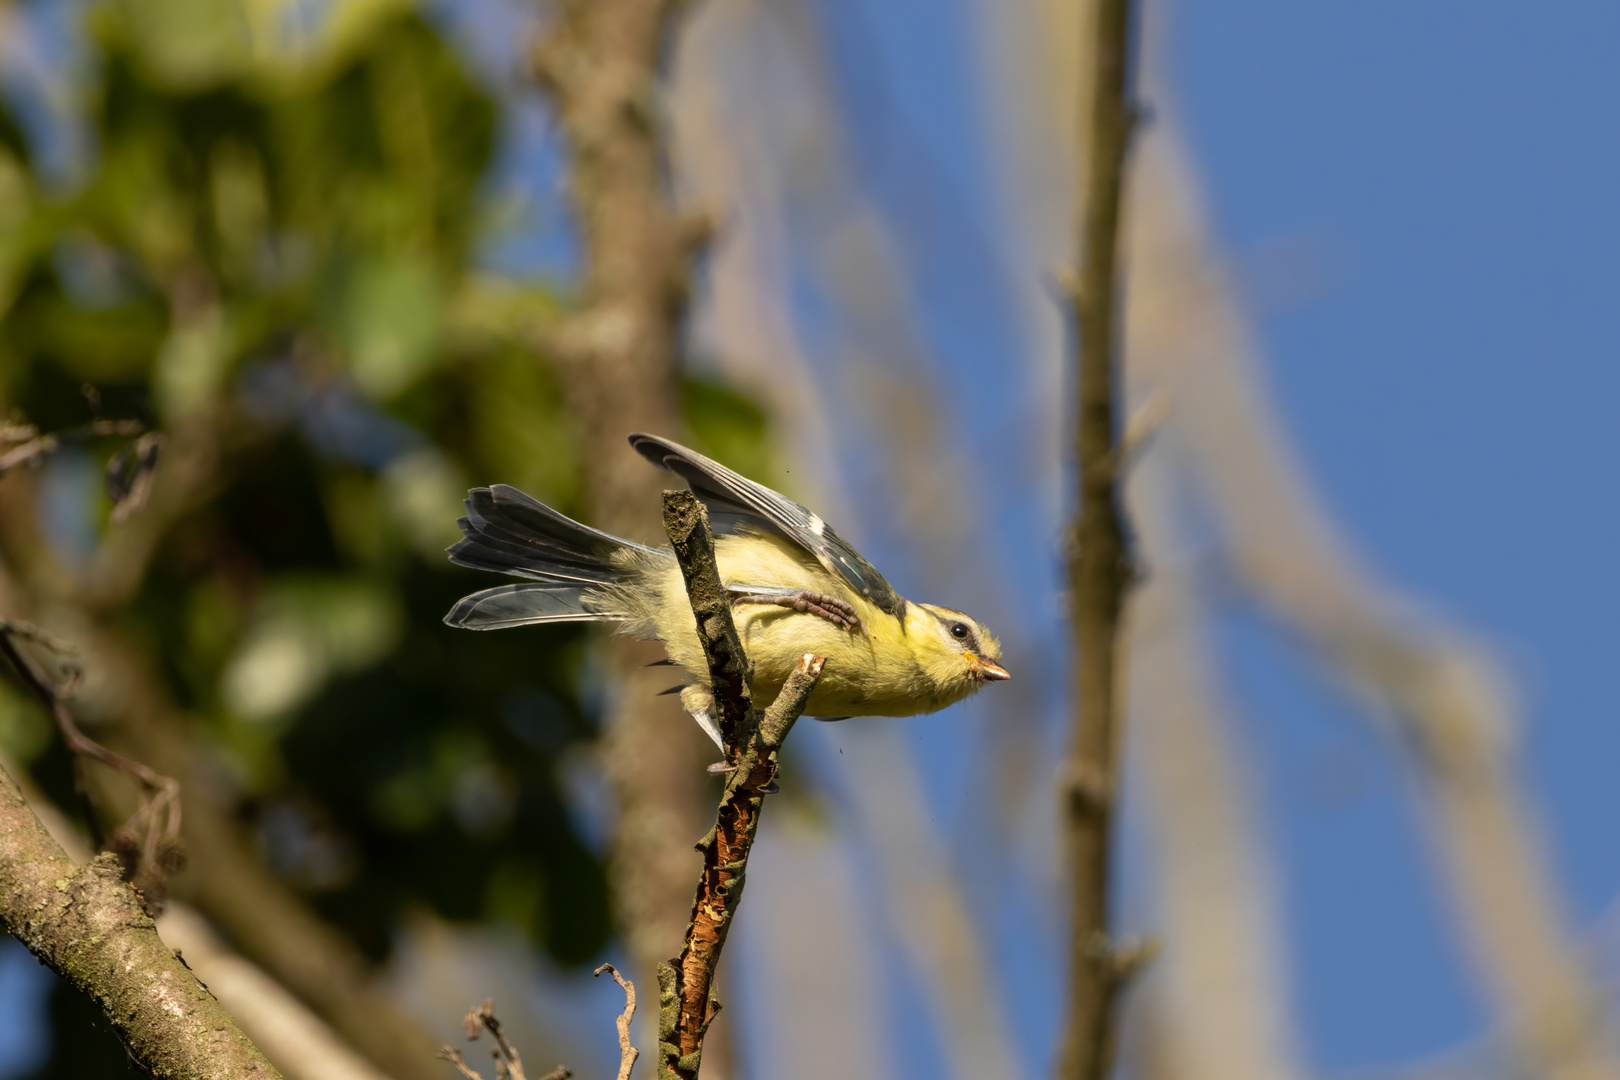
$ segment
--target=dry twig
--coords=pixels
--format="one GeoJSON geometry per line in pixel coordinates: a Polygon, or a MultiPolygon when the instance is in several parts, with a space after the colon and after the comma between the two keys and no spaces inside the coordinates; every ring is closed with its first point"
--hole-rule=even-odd
{"type": "Polygon", "coordinates": [[[1078,335],[1079,395],[1075,442],[1079,481],[1079,510],[1071,538],[1069,565],[1076,702],[1071,754],[1065,777],[1068,843],[1072,881],[1069,975],[1070,997],[1060,1075],[1065,1080],[1102,1080],[1109,1072],[1113,1050],[1112,1017],[1123,978],[1109,935],[1111,832],[1121,707],[1118,685],[1122,613],[1131,570],[1119,496],[1120,451],[1117,428],[1119,312],[1118,251],[1126,153],[1136,115],[1129,99],[1131,0],[1097,0],[1089,125],[1085,135],[1088,163],[1080,253],[1082,277],[1070,291],[1078,335]]]}
{"type": "Polygon", "coordinates": [[[4,655],[21,679],[43,703],[51,715],[69,751],[79,759],[90,758],[138,781],[146,791],[133,815],[109,837],[107,845],[123,865],[125,876],[133,885],[150,915],[160,914],[165,896],[165,876],[182,868],[185,848],[180,838],[181,814],[178,782],[142,764],[113,751],[83,733],[66,707],[81,673],[69,660],[62,664],[67,680],[58,686],[18,644],[19,640],[36,643],[63,657],[72,655],[71,647],[27,623],[0,618],[0,655],[4,655]]]}
{"type": "Polygon", "coordinates": [[[117,452],[108,462],[106,478],[106,489],[113,506],[110,518],[113,523],[121,523],[144,507],[150,494],[164,437],[158,433],[146,433],[117,452]]]}
{"type": "Polygon", "coordinates": [[[55,433],[42,433],[34,425],[22,424],[0,427],[0,475],[20,466],[37,466],[47,456],[66,444],[77,443],[99,438],[118,437],[137,439],[142,442],[159,437],[145,431],[144,425],[138,420],[97,420],[55,433]]]}
{"type": "Polygon", "coordinates": [[[598,977],[605,972],[609,973],[625,992],[626,1000],[624,1009],[616,1024],[620,1048],[620,1066],[616,1080],[628,1080],[634,1065],[639,1056],[639,1052],[631,1043],[630,1028],[636,1009],[636,992],[633,983],[625,978],[610,964],[603,964],[593,971],[593,975],[598,977]]]}
{"type": "Polygon", "coordinates": [[[742,893],[748,861],[764,796],[774,789],[780,748],[805,706],[824,665],[824,658],[806,653],[772,705],[762,714],[752,708],[747,691],[747,662],[740,648],[729,606],[713,560],[713,541],[706,510],[694,494],[685,491],[664,493],[664,523],[683,572],[722,717],[730,717],[739,740],[728,744],[728,760],[733,766],[717,811],[715,825],[698,845],[703,864],[682,951],[676,958],[659,966],[660,1002],[658,1073],[660,1080],[695,1080],[700,1070],[703,1039],[720,1006],[710,993],[723,946],[742,893]]]}
{"type": "MultiPolygon", "coordinates": [[[[484,1031],[488,1031],[496,1043],[491,1053],[495,1061],[497,1080],[527,1080],[519,1053],[506,1036],[494,1009],[492,999],[486,999],[482,1004],[471,1008],[462,1020],[468,1041],[476,1041],[484,1031]]],[[[466,1064],[460,1051],[445,1043],[439,1047],[438,1057],[451,1063],[466,1080],[483,1080],[482,1076],[466,1064]]],[[[561,1064],[540,1080],[567,1080],[573,1074],[561,1064]]]]}

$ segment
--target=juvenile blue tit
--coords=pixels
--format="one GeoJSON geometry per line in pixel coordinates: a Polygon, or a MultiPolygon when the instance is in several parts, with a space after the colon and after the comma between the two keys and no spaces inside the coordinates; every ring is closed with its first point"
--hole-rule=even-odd
{"type": "MultiPolygon", "coordinates": [[[[629,444],[651,462],[680,476],[708,508],[716,538],[716,559],[721,580],[733,597],[735,623],[753,669],[754,700],[769,703],[805,652],[828,657],[805,712],[821,719],[928,714],[960,701],[989,681],[1008,680],[997,639],[972,618],[957,610],[904,600],[874,567],[808,508],[668,439],[635,433],[629,444]]],[[[479,591],[459,601],[444,620],[449,625],[480,630],[565,621],[616,621],[630,635],[664,642],[670,662],[686,672],[682,703],[722,750],[726,750],[712,720],[713,698],[682,575],[671,552],[642,546],[582,525],[505,484],[470,490],[459,525],[465,537],[448,550],[452,563],[533,580],[479,591]]]]}

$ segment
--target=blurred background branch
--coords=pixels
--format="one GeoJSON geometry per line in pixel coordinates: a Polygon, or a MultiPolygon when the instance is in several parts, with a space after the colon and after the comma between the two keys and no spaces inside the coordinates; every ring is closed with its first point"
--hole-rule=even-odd
{"type": "MultiPolygon", "coordinates": [[[[588,518],[592,525],[617,535],[645,539],[656,535],[661,478],[625,446],[625,436],[638,430],[684,438],[679,369],[680,332],[690,288],[689,264],[704,239],[700,219],[677,210],[669,181],[663,121],[663,59],[674,49],[684,5],[666,0],[563,1],[555,6],[530,51],[530,70],[545,91],[572,156],[568,190],[582,250],[575,302],[560,320],[536,323],[535,339],[556,368],[578,440],[588,518]]],[[[606,642],[608,695],[603,756],[618,810],[611,863],[620,931],[634,961],[635,982],[654,986],[654,971],[680,937],[697,862],[688,844],[704,831],[708,743],[672,699],[656,697],[669,680],[648,664],[662,657],[659,646],[614,637],[606,642]]],[[[724,1025],[710,1043],[711,1076],[732,1072],[724,1025]]]]}
{"type": "Polygon", "coordinates": [[[1134,565],[1127,545],[1120,486],[1127,462],[1117,415],[1124,394],[1116,374],[1121,366],[1120,227],[1126,202],[1127,157],[1137,114],[1132,95],[1135,20],[1129,0],[1097,0],[1093,7],[1090,87],[1084,98],[1089,112],[1082,136],[1085,184],[1078,192],[1076,260],[1080,268],[1071,296],[1076,358],[1073,466],[1077,491],[1075,517],[1067,538],[1074,712],[1069,760],[1058,791],[1065,818],[1071,894],[1069,918],[1068,1003],[1058,1075],[1066,1080],[1104,1080],[1113,1069],[1117,1002],[1130,974],[1113,939],[1114,825],[1127,686],[1123,624],[1134,565]]]}

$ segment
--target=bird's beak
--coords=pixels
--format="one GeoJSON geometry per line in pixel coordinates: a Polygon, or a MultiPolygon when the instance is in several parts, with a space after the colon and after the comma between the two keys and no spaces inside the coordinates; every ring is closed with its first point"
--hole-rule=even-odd
{"type": "Polygon", "coordinates": [[[983,677],[988,681],[1001,681],[1008,680],[1012,677],[1007,670],[996,663],[980,658],[979,663],[983,677]]]}

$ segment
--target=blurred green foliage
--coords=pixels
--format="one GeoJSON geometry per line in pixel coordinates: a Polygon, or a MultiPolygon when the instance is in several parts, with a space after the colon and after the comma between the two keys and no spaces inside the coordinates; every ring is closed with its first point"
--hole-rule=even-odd
{"type": "MultiPolygon", "coordinates": [[[[403,912],[425,905],[452,919],[504,919],[565,965],[599,954],[613,925],[601,856],[566,801],[577,746],[593,737],[581,631],[564,627],[473,635],[439,622],[456,597],[491,582],[443,559],[468,483],[510,482],[571,513],[581,501],[578,442],[553,373],[512,330],[554,310],[546,289],[478,273],[474,257],[487,216],[481,186],[495,150],[500,106],[469,77],[465,61],[411,5],[385,0],[330,4],[322,27],[290,30],[284,5],[213,0],[132,0],[94,5],[85,31],[95,82],[81,90],[95,151],[87,175],[64,191],[44,181],[16,116],[0,109],[0,414],[58,431],[100,416],[137,417],[171,432],[212,424],[223,453],[214,493],[166,535],[137,598],[119,620],[162,663],[176,698],[221,762],[272,866],[378,958],[403,912]]],[[[114,445],[56,455],[36,477],[39,530],[66,569],[110,527],[91,458],[114,445]]],[[[763,463],[765,419],[751,403],[719,387],[689,380],[683,403],[700,446],[746,470],[763,463]]],[[[0,743],[64,806],[74,806],[70,767],[38,712],[0,683],[0,743]]],[[[82,1060],[60,1057],[48,1075],[98,1075],[82,1060]]],[[[86,1010],[59,1005],[62,1023],[86,1010]]]]}

